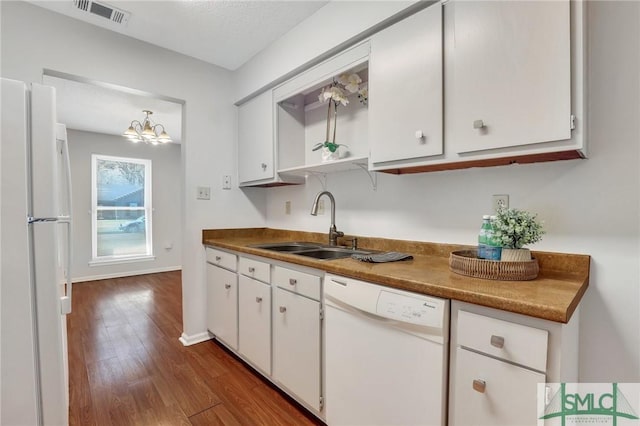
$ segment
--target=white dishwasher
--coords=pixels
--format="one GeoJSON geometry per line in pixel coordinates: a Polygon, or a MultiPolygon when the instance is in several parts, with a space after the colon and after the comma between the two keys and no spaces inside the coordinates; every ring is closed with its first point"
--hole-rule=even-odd
{"type": "Polygon", "coordinates": [[[444,425],[446,421],[446,396],[449,324],[449,301],[381,286],[338,276],[327,274],[324,287],[325,307],[325,368],[326,418],[329,426],[351,425],[444,425]]]}

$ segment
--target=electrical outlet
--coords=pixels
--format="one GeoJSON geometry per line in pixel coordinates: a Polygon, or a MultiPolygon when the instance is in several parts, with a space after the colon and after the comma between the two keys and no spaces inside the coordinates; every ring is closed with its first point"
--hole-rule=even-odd
{"type": "Polygon", "coordinates": [[[226,190],[230,190],[231,188],[231,176],[229,175],[224,175],[223,178],[223,182],[222,189],[226,190]]]}
{"type": "Polygon", "coordinates": [[[493,195],[492,197],[493,211],[497,212],[500,207],[507,208],[509,207],[509,195],[505,194],[501,194],[497,195],[493,195]]]}
{"type": "Polygon", "coordinates": [[[325,211],[325,207],[324,200],[322,199],[318,201],[318,215],[324,215],[325,211]]]}
{"type": "Polygon", "coordinates": [[[210,198],[210,187],[206,186],[207,187],[203,186],[201,187],[197,187],[197,199],[202,200],[209,200],[210,198]]]}
{"type": "Polygon", "coordinates": [[[291,213],[291,201],[286,201],[285,204],[285,213],[286,215],[290,215],[291,213]]]}

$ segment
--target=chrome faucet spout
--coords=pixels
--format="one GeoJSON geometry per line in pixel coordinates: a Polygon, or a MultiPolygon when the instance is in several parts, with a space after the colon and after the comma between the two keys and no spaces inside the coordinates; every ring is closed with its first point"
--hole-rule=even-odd
{"type": "Polygon", "coordinates": [[[318,212],[319,200],[324,194],[329,198],[331,206],[331,223],[329,233],[329,244],[335,246],[337,245],[337,238],[343,236],[344,233],[337,230],[335,223],[335,199],[332,194],[328,191],[320,191],[316,196],[313,203],[310,214],[316,216],[318,212]]]}

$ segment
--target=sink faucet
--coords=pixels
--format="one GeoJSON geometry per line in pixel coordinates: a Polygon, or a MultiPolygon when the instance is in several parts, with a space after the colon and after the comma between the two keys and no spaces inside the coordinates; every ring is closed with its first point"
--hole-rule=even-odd
{"type": "Polygon", "coordinates": [[[332,194],[328,191],[322,191],[317,194],[313,203],[310,215],[316,216],[318,211],[318,203],[320,198],[325,195],[329,198],[331,205],[331,223],[329,233],[329,244],[333,246],[337,246],[337,238],[344,236],[344,233],[337,230],[335,223],[335,200],[332,194]]]}

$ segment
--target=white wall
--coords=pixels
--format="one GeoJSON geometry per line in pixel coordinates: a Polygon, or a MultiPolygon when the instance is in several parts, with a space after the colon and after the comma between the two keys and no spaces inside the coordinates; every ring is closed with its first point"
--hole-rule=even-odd
{"type": "MultiPolygon", "coordinates": [[[[590,254],[592,258],[590,286],[581,304],[580,380],[585,381],[608,381],[636,382],[640,380],[640,141],[640,2],[588,2],[590,55],[588,76],[590,159],[582,160],[397,176],[378,174],[378,190],[373,192],[365,172],[348,172],[328,176],[328,188],[337,198],[337,229],[351,234],[437,242],[473,244],[480,226],[481,215],[491,211],[491,194],[509,194],[511,206],[538,212],[545,221],[548,234],[534,249],[561,252],[590,254]]],[[[318,180],[310,179],[305,186],[272,188],[268,190],[267,223],[269,227],[328,232],[329,215],[314,217],[309,215],[313,197],[321,188],[318,180]],[[284,206],[286,200],[292,201],[292,214],[284,215],[284,206]]],[[[279,49],[264,51],[259,59],[239,71],[248,73],[256,64],[278,62],[284,57],[279,49]]],[[[305,24],[296,30],[311,35],[314,29],[305,24]]],[[[299,47],[307,46],[307,39],[300,37],[299,47]]]]}
{"type": "Polygon", "coordinates": [[[74,282],[111,277],[180,269],[182,258],[181,224],[182,222],[180,201],[182,197],[181,190],[181,147],[177,144],[170,144],[154,146],[143,144],[133,144],[122,137],[74,130],[68,130],[70,158],[71,163],[74,207],[74,252],[72,270],[74,282]],[[111,265],[89,266],[92,257],[91,220],[91,154],[108,155],[152,160],[153,248],[154,260],[111,265]],[[171,243],[174,247],[169,250],[164,248],[167,243],[171,243]]]}
{"type": "Polygon", "coordinates": [[[381,0],[365,2],[361,1],[341,0],[330,2],[254,57],[236,71],[237,99],[241,99],[329,50],[402,11],[419,0],[381,0]]]}
{"type": "Polygon", "coordinates": [[[0,3],[1,19],[1,76],[31,82],[42,82],[43,67],[104,82],[108,82],[186,101],[183,120],[184,128],[182,151],[182,200],[176,200],[182,207],[182,258],[183,302],[189,309],[184,309],[184,331],[187,338],[206,332],[204,268],[204,251],[200,241],[202,228],[258,226],[264,225],[263,207],[265,194],[260,191],[241,191],[236,188],[230,191],[221,190],[222,174],[235,175],[236,110],[233,106],[234,99],[232,74],[226,70],[75,20],[23,2],[4,2],[0,3]],[[211,201],[198,201],[195,197],[196,186],[211,186],[211,201]]]}

